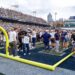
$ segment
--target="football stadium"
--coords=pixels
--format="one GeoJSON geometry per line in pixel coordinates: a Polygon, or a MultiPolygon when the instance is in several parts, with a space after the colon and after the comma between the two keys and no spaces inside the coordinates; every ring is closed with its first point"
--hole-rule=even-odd
{"type": "MultiPolygon", "coordinates": [[[[55,11],[55,20],[52,19],[52,16],[49,12],[48,16],[48,20],[47,22],[44,18],[38,17],[35,15],[34,15],[23,13],[22,12],[11,9],[6,8],[2,6],[1,8],[0,6],[0,75],[74,75],[75,73],[75,27],[75,16],[71,16],[66,20],[61,19],[57,20],[57,14],[55,11]]],[[[19,6],[17,5],[13,5],[13,7],[17,8],[19,6]]],[[[36,13],[35,11],[34,13],[36,13]]]]}

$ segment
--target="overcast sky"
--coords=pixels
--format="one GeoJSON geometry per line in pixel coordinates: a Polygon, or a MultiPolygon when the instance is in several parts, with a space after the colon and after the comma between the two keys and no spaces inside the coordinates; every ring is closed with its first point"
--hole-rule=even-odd
{"type": "Polygon", "coordinates": [[[37,17],[41,17],[45,19],[46,21],[48,13],[50,12],[52,14],[53,20],[55,17],[55,12],[57,12],[56,20],[57,19],[62,18],[66,18],[66,19],[70,16],[75,16],[75,0],[0,0],[0,7],[9,8],[15,10],[20,11],[24,13],[32,15],[36,15],[37,17]],[[18,8],[13,7],[13,5],[18,5],[18,8]],[[33,11],[36,11],[36,14],[33,14],[33,11]]]}

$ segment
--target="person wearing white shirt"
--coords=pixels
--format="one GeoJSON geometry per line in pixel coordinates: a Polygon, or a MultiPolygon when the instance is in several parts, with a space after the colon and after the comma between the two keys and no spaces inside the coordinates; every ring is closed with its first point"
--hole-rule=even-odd
{"type": "Polygon", "coordinates": [[[36,43],[36,33],[35,29],[33,29],[32,34],[32,46],[35,47],[36,43]]]}
{"type": "Polygon", "coordinates": [[[8,34],[9,36],[10,48],[9,53],[12,54],[14,55],[12,56],[17,56],[17,28],[11,28],[11,29],[8,34]]]}
{"type": "Polygon", "coordinates": [[[55,45],[55,31],[53,30],[52,29],[50,33],[51,37],[51,45],[54,49],[55,45]]]}
{"type": "Polygon", "coordinates": [[[51,38],[55,38],[55,34],[54,30],[51,30],[50,34],[51,36],[51,38]]]}
{"type": "Polygon", "coordinates": [[[23,51],[24,55],[29,54],[30,54],[29,51],[29,43],[30,39],[28,35],[27,36],[27,31],[26,33],[25,31],[24,36],[22,39],[23,47],[23,51]]]}

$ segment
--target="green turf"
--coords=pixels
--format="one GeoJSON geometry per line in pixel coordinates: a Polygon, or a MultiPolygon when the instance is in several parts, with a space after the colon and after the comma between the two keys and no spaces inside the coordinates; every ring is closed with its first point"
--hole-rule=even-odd
{"type": "Polygon", "coordinates": [[[4,49],[4,47],[0,47],[0,50],[4,49]]]}
{"type": "Polygon", "coordinates": [[[36,42],[37,45],[44,43],[42,41],[40,42],[36,42]]]}
{"type": "MultiPolygon", "coordinates": [[[[60,56],[66,52],[63,52],[67,50],[68,49],[63,49],[60,45],[59,50],[59,52],[56,52],[55,49],[47,50],[43,49],[42,51],[39,51],[39,53],[50,54],[58,56],[60,56]]],[[[38,44],[36,44],[36,48],[44,47],[44,44],[42,42],[38,42],[38,44]]],[[[71,46],[67,47],[70,48],[70,47],[71,46]]]]}

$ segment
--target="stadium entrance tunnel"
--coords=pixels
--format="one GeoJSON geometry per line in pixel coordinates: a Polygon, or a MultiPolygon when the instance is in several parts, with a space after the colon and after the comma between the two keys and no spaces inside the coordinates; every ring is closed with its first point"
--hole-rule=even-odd
{"type": "Polygon", "coordinates": [[[50,65],[38,62],[33,61],[26,59],[25,59],[18,57],[10,56],[9,53],[8,49],[9,45],[9,41],[7,32],[6,31],[3,27],[0,26],[0,32],[1,30],[4,34],[6,39],[6,54],[0,53],[0,56],[6,58],[17,61],[27,64],[28,64],[42,68],[47,69],[52,71],[55,70],[56,67],[58,66],[70,57],[74,54],[74,52],[70,53],[56,63],[52,65],[50,65]]]}

